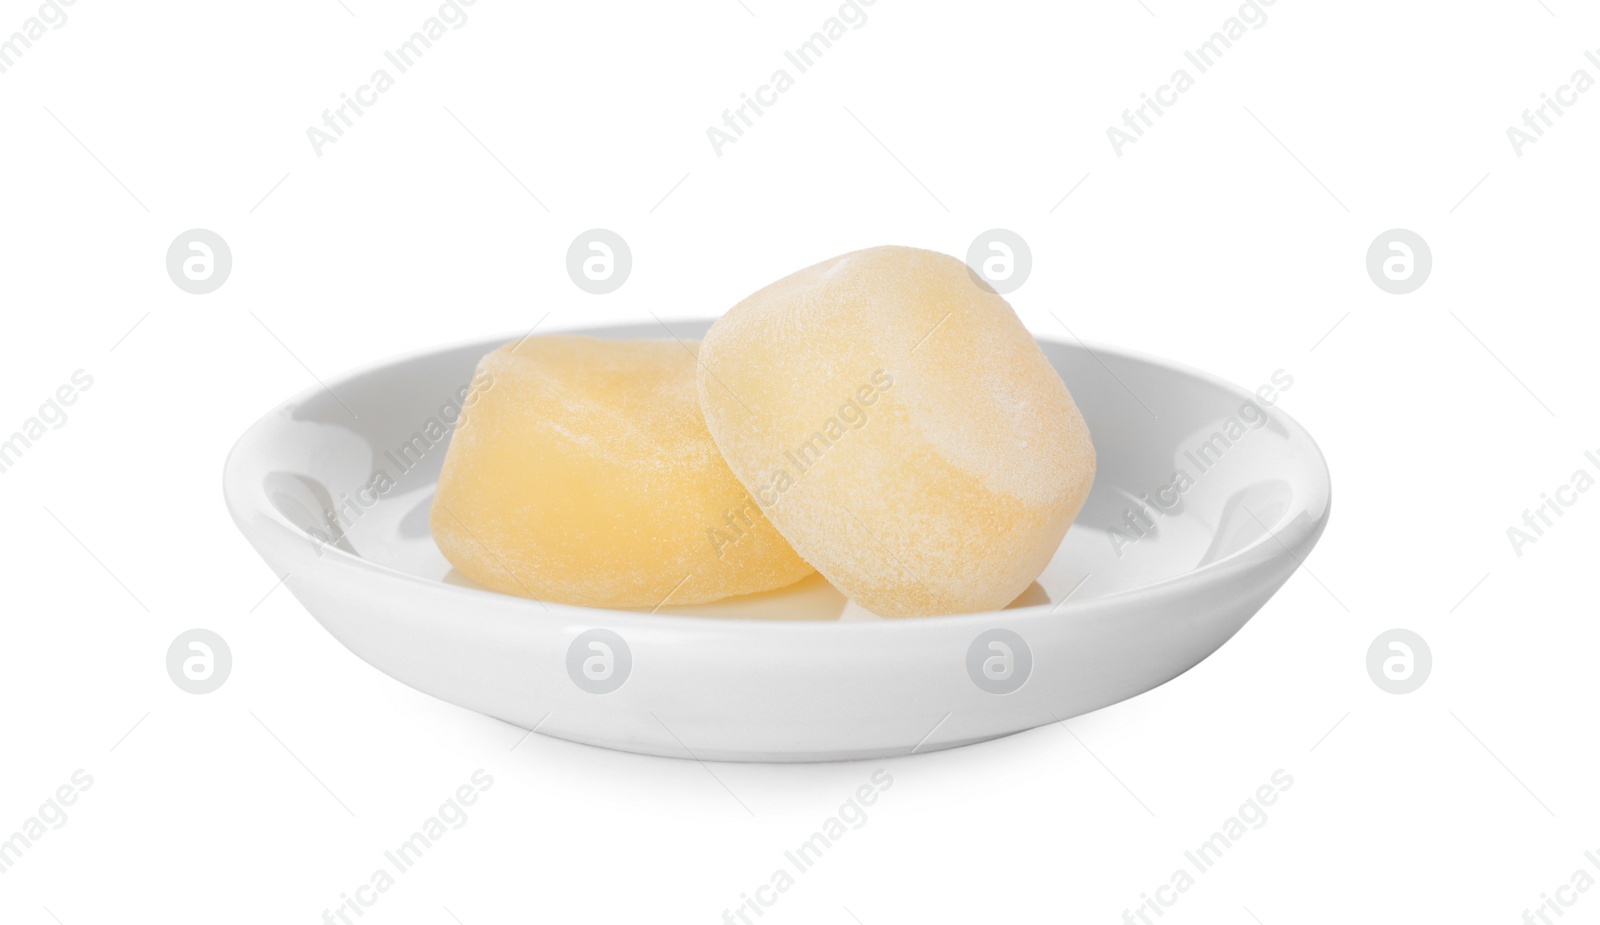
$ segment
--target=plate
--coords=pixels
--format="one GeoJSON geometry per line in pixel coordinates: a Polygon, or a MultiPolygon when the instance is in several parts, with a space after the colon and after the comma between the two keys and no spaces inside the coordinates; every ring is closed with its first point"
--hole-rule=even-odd
{"type": "MultiPolygon", "coordinates": [[[[882,620],[854,606],[818,575],[781,590],[649,613],[544,603],[487,591],[454,572],[431,540],[427,515],[456,411],[480,357],[516,335],[414,354],[325,382],[268,413],[242,436],[225,462],[225,498],[244,535],[305,608],[350,651],[397,680],[443,700],[561,739],[635,752],[700,760],[821,761],[904,755],[974,743],[1092,711],[1154,688],[1194,666],[1228,640],[1292,574],[1317,541],[1329,517],[1330,483],[1324,458],[1307,432],[1273,405],[1284,379],[1251,393],[1182,366],[1114,348],[1038,339],[1085,415],[1098,452],[1098,476],[1086,505],[1044,574],[1004,611],[917,619],[882,620]]],[[[661,337],[661,327],[650,323],[570,331],[607,338],[661,337]]],[[[699,338],[711,321],[671,323],[680,338],[699,338]]]]}

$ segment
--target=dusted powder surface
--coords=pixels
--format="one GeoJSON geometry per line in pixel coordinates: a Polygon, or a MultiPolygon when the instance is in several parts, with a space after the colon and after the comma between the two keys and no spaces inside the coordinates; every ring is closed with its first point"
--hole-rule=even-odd
{"type": "Polygon", "coordinates": [[[797,272],[746,298],[712,326],[700,347],[699,395],[708,428],[730,467],[797,552],[851,599],[879,616],[896,617],[985,611],[1006,607],[1043,571],[1089,493],[1096,459],[1087,426],[1063,382],[1005,300],[977,281],[956,257],[905,247],[881,247],[850,253],[797,272]]]}
{"type": "Polygon", "coordinates": [[[620,341],[554,335],[529,338],[500,348],[482,359],[474,382],[487,382],[463,414],[444,461],[430,518],[434,539],[450,563],[468,578],[494,590],[568,604],[605,607],[650,607],[703,602],[785,586],[812,572],[761,513],[719,455],[697,407],[694,344],[663,340],[620,341]]]}

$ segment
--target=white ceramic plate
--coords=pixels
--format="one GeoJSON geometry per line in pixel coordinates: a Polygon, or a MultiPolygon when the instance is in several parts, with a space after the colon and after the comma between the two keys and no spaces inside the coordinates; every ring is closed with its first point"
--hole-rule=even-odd
{"type": "MultiPolygon", "coordinates": [[[[1091,496],[1046,572],[1011,607],[994,613],[884,621],[853,606],[819,576],[779,591],[650,613],[547,604],[483,590],[453,571],[430,538],[427,515],[448,439],[427,423],[449,424],[448,403],[470,382],[477,360],[507,337],[409,356],[330,381],[287,402],[246,431],[225,463],[226,502],[240,529],[306,608],[351,651],[393,677],[426,693],[546,735],[635,752],[710,760],[807,761],[885,756],[964,745],[1091,711],[1156,687],[1195,665],[1231,637],[1290,576],[1318,539],[1328,516],[1331,485],[1323,456],[1302,427],[1251,394],[1204,374],[1121,350],[1039,341],[1087,418],[1098,452],[1098,475],[1091,496]]],[[[614,338],[661,337],[660,326],[639,324],[574,332],[614,338]]],[[[710,321],[673,323],[677,337],[699,338],[710,321]]]]}

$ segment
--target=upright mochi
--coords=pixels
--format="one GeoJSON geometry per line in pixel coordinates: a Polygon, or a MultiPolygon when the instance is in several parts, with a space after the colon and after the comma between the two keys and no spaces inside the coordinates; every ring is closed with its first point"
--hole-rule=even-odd
{"type": "Polygon", "coordinates": [[[482,360],[475,381],[487,382],[464,413],[447,451],[430,520],[435,542],[452,565],[469,579],[494,590],[562,603],[601,607],[638,607],[698,603],[786,586],[812,572],[768,522],[721,459],[697,407],[694,344],[669,340],[618,341],[552,334],[529,338],[497,349],[482,360]]]}
{"type": "Polygon", "coordinates": [[[878,247],[844,255],[799,271],[746,298],[713,325],[701,344],[697,377],[699,398],[708,428],[728,465],[795,550],[847,596],[877,615],[895,618],[1001,609],[1018,597],[1048,564],[1089,493],[1096,466],[1089,430],[1063,382],[1009,305],[953,257],[910,247],[878,247]]]}

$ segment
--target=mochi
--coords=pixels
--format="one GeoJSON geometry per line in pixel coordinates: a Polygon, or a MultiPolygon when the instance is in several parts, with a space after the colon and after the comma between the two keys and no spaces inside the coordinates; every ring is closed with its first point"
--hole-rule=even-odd
{"type": "Polygon", "coordinates": [[[1065,385],[1008,303],[952,256],[904,247],[878,247],[844,255],[793,273],[741,301],[713,325],[700,345],[697,385],[706,425],[727,463],[777,530],[807,562],[856,603],[881,617],[902,617],[978,612],[1002,608],[1017,598],[1047,566],[1090,491],[1096,459],[1088,428],[1065,385]]]}
{"type": "Polygon", "coordinates": [[[669,339],[624,341],[552,334],[528,338],[490,352],[479,364],[474,400],[465,410],[446,454],[430,518],[435,543],[458,572],[486,588],[547,601],[598,607],[645,608],[698,603],[786,586],[813,572],[776,531],[720,457],[700,413],[695,384],[696,343],[669,339]]]}

